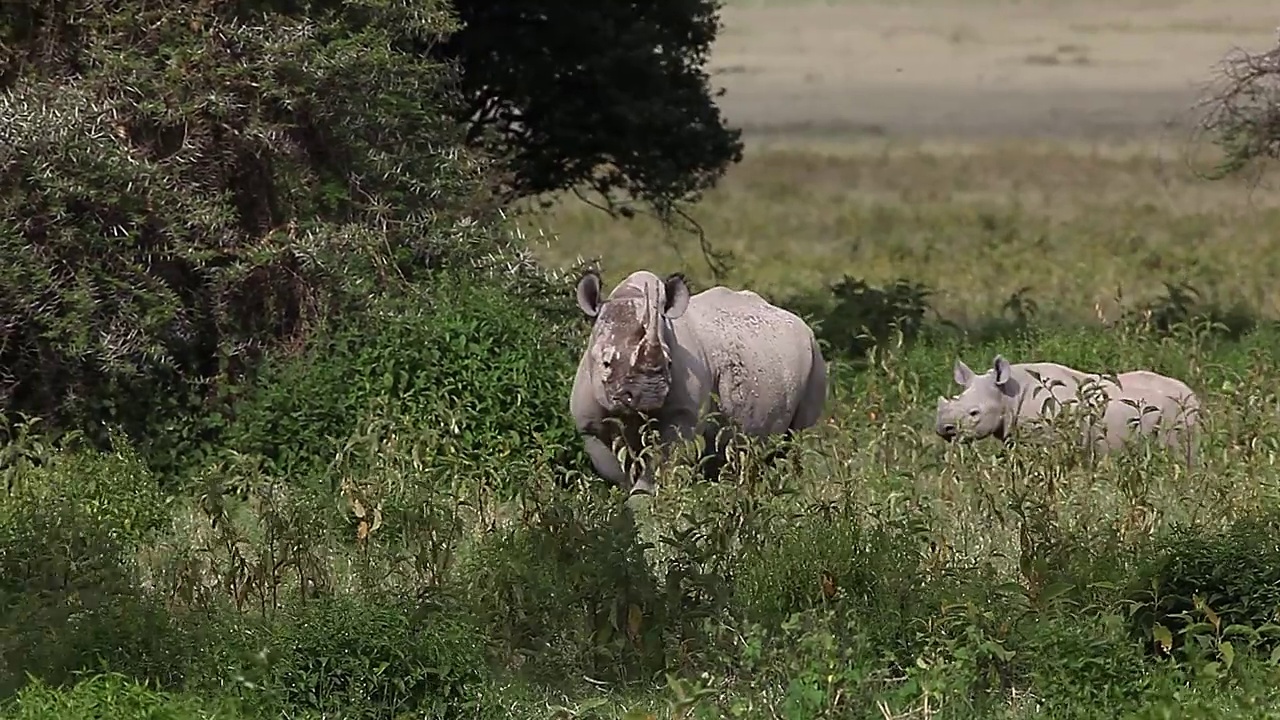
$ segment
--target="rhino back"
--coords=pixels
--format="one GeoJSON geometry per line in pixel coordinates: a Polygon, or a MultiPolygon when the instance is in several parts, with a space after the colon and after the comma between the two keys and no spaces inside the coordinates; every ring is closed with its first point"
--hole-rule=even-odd
{"type": "Polygon", "coordinates": [[[1174,419],[1184,414],[1194,417],[1199,408],[1199,399],[1191,388],[1180,380],[1149,371],[1139,370],[1122,373],[1117,376],[1121,386],[1113,393],[1113,400],[1133,400],[1158,407],[1163,415],[1168,419],[1174,419]]]}
{"type": "Polygon", "coordinates": [[[1180,380],[1150,371],[1142,370],[1123,372],[1117,376],[1121,384],[1121,393],[1139,393],[1146,396],[1155,396],[1195,398],[1195,393],[1187,384],[1180,380]]]}
{"type": "Polygon", "coordinates": [[[1034,362],[1013,365],[1013,371],[1020,387],[1018,402],[1018,417],[1028,419],[1046,417],[1056,414],[1056,406],[1046,406],[1050,391],[1059,404],[1075,397],[1079,387],[1090,376],[1069,366],[1051,362],[1034,362]]]}
{"type": "Polygon", "coordinates": [[[790,425],[807,387],[815,357],[813,332],[803,320],[791,312],[768,303],[754,292],[715,287],[693,296],[685,315],[673,323],[679,345],[690,353],[676,353],[676,359],[687,357],[702,367],[694,369],[704,384],[703,392],[716,392],[719,396],[718,409],[741,423],[747,434],[782,433],[790,425]]]}

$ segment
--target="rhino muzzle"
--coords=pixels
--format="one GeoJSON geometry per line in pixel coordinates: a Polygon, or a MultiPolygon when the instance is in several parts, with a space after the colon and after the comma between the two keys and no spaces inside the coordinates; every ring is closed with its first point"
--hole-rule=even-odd
{"type": "Polygon", "coordinates": [[[669,384],[664,377],[647,377],[637,379],[627,384],[611,394],[611,399],[618,408],[637,413],[652,413],[661,409],[665,403],[669,388],[669,384]]]}
{"type": "Polygon", "coordinates": [[[643,413],[652,413],[661,409],[665,403],[670,387],[670,372],[668,358],[659,340],[642,337],[641,342],[636,348],[627,373],[611,394],[611,400],[618,406],[632,412],[643,413]]]}

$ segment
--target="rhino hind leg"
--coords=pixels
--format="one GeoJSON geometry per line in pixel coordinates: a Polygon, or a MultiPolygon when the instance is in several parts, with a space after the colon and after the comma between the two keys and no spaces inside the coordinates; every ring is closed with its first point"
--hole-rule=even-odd
{"type": "Polygon", "coordinates": [[[1190,429],[1183,434],[1182,441],[1184,445],[1185,453],[1185,460],[1188,470],[1192,470],[1197,466],[1199,457],[1199,438],[1194,429],[1190,429]]]}
{"type": "Polygon", "coordinates": [[[708,482],[718,482],[721,478],[724,468],[728,465],[726,453],[722,450],[708,450],[703,452],[699,460],[698,464],[702,472],[703,479],[708,482]]]}
{"type": "Polygon", "coordinates": [[[817,425],[824,413],[828,392],[828,365],[815,341],[813,346],[811,367],[798,404],[788,428],[787,439],[795,432],[817,425]]]}
{"type": "MultiPolygon", "coordinates": [[[[718,447],[716,441],[716,435],[709,431],[703,435],[707,445],[699,460],[699,466],[702,470],[704,479],[709,482],[717,482],[722,479],[723,471],[729,462],[728,457],[729,448],[735,445],[737,441],[746,440],[749,444],[759,447],[760,442],[767,442],[772,438],[762,437],[745,437],[739,434],[726,431],[720,433],[718,447]]],[[[793,455],[794,433],[791,429],[786,429],[779,437],[780,442],[771,443],[775,445],[767,451],[763,460],[766,465],[775,466],[780,462],[786,462],[793,455]]]]}
{"type": "Polygon", "coordinates": [[[1193,397],[1189,401],[1184,400],[1179,426],[1179,437],[1181,448],[1185,451],[1184,455],[1188,470],[1192,469],[1198,464],[1199,458],[1200,433],[1199,420],[1200,408],[1198,400],[1193,397]]]}
{"type": "Polygon", "coordinates": [[[813,358],[809,374],[799,403],[788,427],[781,435],[781,441],[767,454],[766,461],[771,466],[794,457],[795,436],[797,432],[817,425],[824,414],[828,391],[828,365],[815,342],[813,349],[813,358]]]}
{"type": "Polygon", "coordinates": [[[1179,454],[1189,470],[1194,468],[1198,459],[1198,435],[1193,427],[1175,427],[1166,432],[1162,438],[1169,449],[1174,452],[1179,454]]]}
{"type": "Polygon", "coordinates": [[[704,448],[698,461],[698,465],[702,472],[704,480],[708,482],[718,482],[723,478],[724,468],[728,466],[730,450],[740,438],[736,428],[732,422],[724,422],[714,423],[708,422],[702,433],[704,441],[704,448]]]}

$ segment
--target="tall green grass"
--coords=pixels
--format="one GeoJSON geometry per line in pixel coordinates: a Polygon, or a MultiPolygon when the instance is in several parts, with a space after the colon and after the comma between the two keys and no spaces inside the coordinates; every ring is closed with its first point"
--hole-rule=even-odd
{"type": "MultiPolygon", "coordinates": [[[[128,490],[149,477],[125,448],[108,455],[30,446],[3,506],[7,637],[6,686],[17,688],[27,671],[60,683],[101,668],[259,718],[281,710],[307,717],[341,707],[360,717],[391,717],[414,708],[437,707],[435,717],[619,717],[633,707],[664,717],[1263,717],[1280,707],[1276,642],[1280,417],[1274,387],[1280,335],[1266,327],[1237,340],[1135,329],[1031,329],[1000,341],[974,342],[935,329],[913,344],[881,346],[868,367],[837,361],[829,423],[808,434],[794,465],[770,468],[752,453],[736,458],[727,482],[703,484],[680,458],[661,470],[656,497],[628,508],[616,491],[570,466],[537,468],[492,485],[504,458],[459,455],[449,484],[424,461],[454,409],[369,415],[349,435],[335,493],[273,475],[269,465],[240,466],[242,495],[196,495],[163,501],[128,490]],[[1192,470],[1153,446],[1090,463],[1063,444],[947,446],[932,436],[932,398],[951,391],[950,366],[957,353],[978,368],[998,351],[1015,360],[1048,358],[1103,372],[1145,366],[1182,377],[1203,395],[1203,462],[1192,470]],[[56,613],[57,597],[31,584],[56,568],[79,578],[75,598],[100,597],[79,613],[56,613]],[[70,542],[35,532],[39,526],[80,528],[70,542]]],[[[84,680],[65,692],[29,689],[10,705],[15,717],[47,717],[39,707],[72,707],[87,694],[124,694],[118,681],[84,680]]]]}

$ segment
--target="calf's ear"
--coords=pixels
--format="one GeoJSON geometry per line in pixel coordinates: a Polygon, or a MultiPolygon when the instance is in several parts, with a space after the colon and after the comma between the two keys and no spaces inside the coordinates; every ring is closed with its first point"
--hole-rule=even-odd
{"type": "Polygon", "coordinates": [[[1001,355],[997,354],[993,360],[993,368],[995,376],[995,383],[998,387],[1002,387],[1006,385],[1011,377],[1011,364],[1001,355]]]}
{"type": "Polygon", "coordinates": [[[953,378],[956,384],[967,388],[974,378],[974,373],[961,359],[956,358],[953,368],[953,378]]]}

